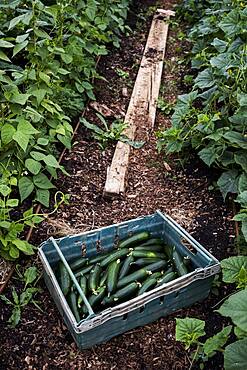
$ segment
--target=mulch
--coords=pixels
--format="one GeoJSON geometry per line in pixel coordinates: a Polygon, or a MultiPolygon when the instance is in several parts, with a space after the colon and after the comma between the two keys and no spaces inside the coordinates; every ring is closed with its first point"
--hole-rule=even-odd
{"type": "MultiPolygon", "coordinates": [[[[167,158],[157,152],[155,131],[141,149],[132,150],[129,167],[128,184],[125,195],[119,198],[107,199],[102,196],[106,177],[106,173],[114,152],[113,143],[103,151],[93,139],[91,134],[82,125],[77,132],[72,150],[66,154],[63,163],[71,177],[60,176],[57,182],[58,189],[70,195],[70,203],[61,207],[52,219],[45,221],[41,228],[33,231],[32,242],[37,245],[51,236],[67,235],[104,226],[153,213],[158,209],[172,217],[210,251],[216,258],[221,259],[232,253],[231,247],[234,234],[231,211],[224,205],[219,192],[209,190],[218,175],[204,166],[193,156],[182,166],[178,158],[167,158]]],[[[211,294],[208,299],[148,325],[134,329],[105,343],[83,351],[78,350],[42,280],[39,286],[44,290],[37,297],[43,312],[30,304],[23,312],[21,323],[14,329],[9,329],[6,322],[10,314],[10,307],[0,303],[0,369],[31,369],[35,370],[72,369],[129,369],[148,370],[155,369],[184,370],[190,367],[189,355],[181,344],[175,341],[175,317],[193,316],[207,321],[208,336],[221,329],[221,322],[213,307],[228,292],[221,286],[218,296],[211,294]]],[[[123,38],[120,50],[112,50],[109,56],[102,58],[99,65],[99,72],[107,81],[100,80],[96,82],[96,94],[98,102],[106,105],[118,115],[120,111],[126,111],[145,43],[152,16],[147,16],[147,10],[154,5],[154,1],[139,1],[132,10],[129,21],[134,31],[130,36],[123,38]],[[116,73],[117,67],[130,74],[127,80],[116,73]]],[[[185,91],[181,79],[186,72],[186,65],[177,62],[181,59],[181,53],[188,48],[186,41],[177,41],[177,29],[171,28],[168,41],[162,88],[162,97],[168,102],[174,102],[175,96],[185,91]]],[[[224,369],[221,353],[206,364],[205,369],[224,369]]],[[[158,111],[156,123],[156,130],[170,125],[170,119],[158,111]]],[[[93,109],[88,107],[85,118],[93,122],[98,122],[93,109]]],[[[6,294],[10,294],[12,288],[21,289],[16,280],[11,279],[6,294]]],[[[137,132],[137,141],[146,136],[145,126],[137,132]]],[[[166,9],[176,1],[160,2],[166,9]]],[[[31,262],[41,268],[40,262],[36,256],[31,262]]],[[[30,263],[23,260],[22,265],[30,263]]]]}

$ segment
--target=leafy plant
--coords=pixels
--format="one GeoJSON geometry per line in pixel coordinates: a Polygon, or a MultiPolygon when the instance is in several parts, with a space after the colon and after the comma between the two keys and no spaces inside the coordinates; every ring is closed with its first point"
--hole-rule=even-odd
{"type": "Polygon", "coordinates": [[[247,242],[247,168],[246,161],[247,155],[246,120],[247,110],[246,77],[247,63],[246,26],[247,16],[244,4],[240,1],[227,2],[226,0],[215,1],[209,0],[199,3],[191,0],[184,2],[180,9],[180,13],[194,25],[189,34],[189,39],[193,44],[192,55],[192,68],[197,74],[191,91],[187,94],[179,96],[172,118],[172,126],[168,130],[157,132],[159,152],[165,149],[166,154],[185,151],[192,148],[206,165],[219,168],[222,172],[217,184],[224,198],[230,193],[237,194],[236,201],[242,209],[233,219],[242,222],[242,232],[247,242]]]}
{"type": "Polygon", "coordinates": [[[173,105],[175,104],[165,101],[163,98],[159,97],[157,101],[157,106],[160,111],[164,114],[166,115],[170,115],[173,109],[173,105]]]}
{"type": "Polygon", "coordinates": [[[205,341],[206,342],[202,342],[198,339],[205,335],[204,329],[205,325],[204,321],[192,318],[176,319],[176,340],[184,343],[186,351],[190,348],[196,347],[191,354],[192,361],[191,368],[195,360],[201,363],[200,369],[204,367],[204,362],[215,355],[216,351],[224,352],[224,366],[225,370],[235,370],[233,369],[243,370],[246,368],[247,358],[246,347],[244,348],[247,342],[247,318],[246,314],[247,310],[247,257],[243,256],[237,256],[235,257],[230,257],[221,261],[221,265],[223,274],[223,281],[227,283],[235,283],[240,290],[229,296],[217,311],[223,316],[230,318],[234,325],[234,333],[237,340],[233,343],[229,344],[225,347],[226,344],[232,331],[232,325],[225,327],[219,332],[205,341]]]}
{"type": "Polygon", "coordinates": [[[129,72],[123,70],[119,68],[116,68],[116,72],[118,76],[124,79],[128,79],[129,77],[129,72]]]}
{"type": "Polygon", "coordinates": [[[85,127],[92,131],[94,137],[97,141],[101,149],[105,149],[110,142],[122,141],[128,144],[137,149],[142,147],[144,144],[144,142],[133,141],[129,140],[127,136],[123,134],[123,131],[129,126],[125,123],[119,119],[114,120],[110,126],[108,124],[103,116],[99,114],[96,114],[99,119],[103,125],[103,128],[102,128],[95,124],[88,122],[85,118],[81,118],[81,121],[85,127]]]}
{"type": "Polygon", "coordinates": [[[34,287],[39,279],[38,271],[36,267],[29,267],[25,271],[23,276],[17,267],[17,272],[20,279],[23,283],[24,287],[22,291],[19,295],[14,287],[12,290],[12,300],[6,297],[6,295],[0,295],[0,299],[8,305],[12,307],[12,313],[8,321],[11,327],[16,327],[21,319],[21,314],[25,307],[30,303],[34,304],[39,310],[40,308],[38,303],[35,299],[35,295],[42,289],[34,287]]]}

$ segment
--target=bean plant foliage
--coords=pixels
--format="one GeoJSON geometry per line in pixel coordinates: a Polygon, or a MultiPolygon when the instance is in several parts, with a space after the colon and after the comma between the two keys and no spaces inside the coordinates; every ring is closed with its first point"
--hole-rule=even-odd
{"type": "MultiPolygon", "coordinates": [[[[129,0],[102,1],[88,0],[43,0],[3,0],[0,4],[0,107],[1,114],[0,131],[0,256],[13,260],[19,256],[19,251],[31,253],[30,248],[19,241],[13,245],[11,239],[18,240],[18,234],[23,231],[25,223],[13,221],[13,216],[21,205],[27,199],[49,208],[50,192],[55,187],[49,177],[56,179],[60,170],[66,174],[65,169],[58,162],[58,149],[62,146],[70,149],[73,130],[71,119],[82,110],[87,99],[95,99],[91,82],[92,77],[99,77],[96,71],[96,61],[99,56],[107,54],[107,44],[119,45],[120,34],[125,31],[124,21],[127,15],[129,0]]],[[[40,218],[32,218],[32,224],[40,222],[40,218]]]]}
{"type": "Polygon", "coordinates": [[[211,0],[201,2],[191,0],[185,1],[179,12],[194,25],[189,34],[189,39],[192,43],[192,68],[196,76],[192,90],[186,94],[179,96],[172,119],[172,127],[166,130],[158,132],[158,147],[160,151],[164,149],[169,153],[180,152],[190,148],[194,149],[202,160],[209,166],[218,167],[222,172],[217,184],[224,198],[230,193],[237,194],[236,202],[240,205],[241,209],[234,219],[242,222],[242,232],[247,242],[247,101],[247,7],[244,1],[236,0],[232,1],[222,0],[215,1],[211,0]]]}

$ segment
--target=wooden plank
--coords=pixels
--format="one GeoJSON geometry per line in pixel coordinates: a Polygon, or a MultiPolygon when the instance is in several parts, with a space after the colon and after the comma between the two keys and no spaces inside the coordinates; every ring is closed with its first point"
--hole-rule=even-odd
{"type": "MultiPolygon", "coordinates": [[[[153,19],[146,44],[143,56],[125,118],[125,123],[129,124],[123,133],[131,140],[135,140],[136,127],[146,127],[150,130],[153,128],[155,120],[156,110],[162,74],[168,30],[168,23],[163,21],[168,18],[175,12],[158,9],[153,19]]],[[[104,196],[112,196],[124,193],[130,152],[130,147],[127,143],[118,142],[115,151],[111,166],[107,172],[107,177],[104,190],[104,196]]]]}

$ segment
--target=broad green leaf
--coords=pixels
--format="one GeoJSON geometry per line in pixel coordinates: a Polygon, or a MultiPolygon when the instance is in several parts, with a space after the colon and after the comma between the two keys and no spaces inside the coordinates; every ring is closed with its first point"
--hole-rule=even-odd
{"type": "Polygon", "coordinates": [[[234,222],[235,221],[237,221],[242,222],[240,221],[244,222],[247,222],[247,213],[245,212],[241,212],[237,214],[233,217],[234,222]]]}
{"type": "Polygon", "coordinates": [[[207,68],[199,73],[195,80],[195,86],[200,87],[198,88],[203,89],[211,87],[216,83],[215,79],[212,72],[209,68],[207,68]]]}
{"type": "Polygon", "coordinates": [[[54,156],[50,154],[49,155],[45,156],[45,158],[43,159],[46,164],[47,165],[51,167],[57,168],[61,167],[60,166],[58,162],[54,156]]]}
{"type": "Polygon", "coordinates": [[[40,138],[37,140],[37,144],[44,146],[48,145],[49,143],[49,139],[45,138],[40,138]]]}
{"type": "Polygon", "coordinates": [[[219,24],[219,27],[225,32],[227,36],[233,36],[238,33],[241,26],[240,27],[239,20],[239,11],[234,9],[223,17],[223,18],[219,24]]]}
{"type": "Polygon", "coordinates": [[[33,246],[26,241],[24,241],[17,239],[18,240],[13,240],[12,243],[21,251],[26,255],[33,255],[33,253],[34,255],[33,246]]]}
{"type": "Polygon", "coordinates": [[[247,173],[247,151],[241,150],[243,151],[237,151],[234,156],[235,162],[241,166],[243,170],[247,173]]]}
{"type": "Polygon", "coordinates": [[[44,159],[45,158],[45,154],[40,152],[32,151],[31,150],[30,154],[32,157],[33,158],[37,161],[40,161],[44,159]]]}
{"type": "Polygon", "coordinates": [[[10,21],[8,29],[11,30],[13,28],[22,21],[23,17],[23,13],[22,15],[20,15],[11,19],[11,21],[10,21]]]}
{"type": "Polygon", "coordinates": [[[7,55],[1,50],[0,51],[0,59],[8,62],[12,62],[11,61],[7,55]]]}
{"type": "Polygon", "coordinates": [[[247,220],[242,222],[241,230],[245,239],[246,243],[247,241],[247,220]]]}
{"type": "Polygon", "coordinates": [[[47,176],[42,173],[39,174],[33,177],[33,181],[35,186],[41,189],[48,189],[55,188],[55,187],[50,181],[47,176]]]}
{"type": "Polygon", "coordinates": [[[49,87],[50,82],[50,78],[47,74],[43,72],[39,72],[39,76],[41,80],[43,80],[49,87]]]}
{"type": "Polygon", "coordinates": [[[22,43],[16,44],[13,50],[13,57],[17,54],[28,45],[28,40],[23,41],[22,43]]]}
{"type": "Polygon", "coordinates": [[[223,53],[225,51],[228,44],[226,41],[216,38],[214,38],[213,42],[210,44],[215,47],[218,52],[223,53]]]}
{"type": "Polygon", "coordinates": [[[222,194],[224,199],[225,199],[228,193],[237,193],[238,191],[238,179],[239,181],[238,171],[236,170],[230,170],[228,171],[227,171],[222,174],[217,182],[217,184],[222,194]]]}
{"type": "Polygon", "coordinates": [[[217,153],[215,148],[214,146],[210,146],[212,147],[205,148],[201,150],[198,154],[202,161],[204,161],[209,167],[215,161],[217,157],[217,153]]]}
{"type": "Polygon", "coordinates": [[[5,197],[7,197],[11,192],[11,188],[8,186],[4,184],[0,184],[0,193],[5,197]]]}
{"type": "Polygon", "coordinates": [[[241,330],[247,331],[247,314],[246,316],[247,310],[247,289],[244,289],[240,291],[231,296],[225,301],[217,312],[218,312],[223,316],[230,317],[234,324],[238,326],[241,330]]]}
{"type": "Polygon", "coordinates": [[[145,141],[138,141],[130,140],[128,137],[124,136],[120,136],[119,138],[119,142],[120,141],[124,143],[128,143],[127,144],[136,149],[139,149],[143,147],[145,143],[145,141]]]}
{"type": "Polygon", "coordinates": [[[41,89],[32,90],[31,94],[36,97],[38,105],[40,105],[40,104],[44,98],[47,92],[47,90],[45,89],[39,88],[41,89]]]}
{"type": "Polygon", "coordinates": [[[49,207],[50,201],[50,194],[49,190],[45,189],[37,189],[36,194],[36,198],[35,198],[36,200],[47,208],[49,207]]]}
{"type": "Polygon", "coordinates": [[[21,293],[20,297],[20,301],[21,305],[25,306],[26,305],[30,302],[35,294],[41,290],[38,288],[30,287],[28,288],[24,291],[21,293]]]}
{"type": "Polygon", "coordinates": [[[37,175],[40,171],[42,167],[42,165],[37,161],[33,159],[29,158],[25,161],[25,165],[26,167],[32,174],[37,175]]]}
{"type": "Polygon", "coordinates": [[[227,283],[234,283],[238,282],[238,276],[242,267],[246,268],[247,271],[247,256],[234,256],[222,260],[221,262],[221,266],[223,275],[223,281],[227,283]]]}
{"type": "Polygon", "coordinates": [[[239,148],[247,149],[247,138],[242,134],[238,132],[234,131],[230,131],[224,134],[224,138],[228,140],[230,143],[235,144],[236,147],[241,147],[239,148]]]}
{"type": "Polygon", "coordinates": [[[19,306],[15,306],[13,309],[12,313],[9,319],[8,318],[8,323],[10,323],[13,328],[17,326],[20,321],[21,317],[21,310],[19,306]]]}
{"type": "Polygon", "coordinates": [[[237,196],[236,201],[236,202],[240,203],[242,207],[247,208],[247,190],[242,192],[237,196]]]}
{"type": "Polygon", "coordinates": [[[16,92],[12,95],[11,100],[11,102],[22,105],[25,105],[27,101],[30,96],[30,94],[22,94],[18,92],[16,92]]]}
{"type": "Polygon", "coordinates": [[[19,253],[20,255],[18,248],[17,248],[13,245],[11,245],[9,250],[9,254],[12,258],[16,259],[19,258],[19,253]]]}
{"type": "Polygon", "coordinates": [[[15,135],[16,129],[10,124],[6,123],[1,129],[1,139],[3,143],[3,144],[7,144],[11,142],[13,139],[14,133],[15,135]]]}
{"type": "Polygon", "coordinates": [[[31,135],[39,133],[39,131],[34,128],[33,125],[26,120],[25,119],[21,119],[19,123],[18,122],[17,130],[27,135],[31,135]]]}
{"type": "Polygon", "coordinates": [[[205,328],[205,322],[201,320],[193,318],[189,318],[181,319],[176,318],[176,341],[179,341],[185,343],[187,349],[192,345],[197,343],[199,338],[205,335],[204,326],[205,328]]]}
{"type": "Polygon", "coordinates": [[[22,43],[30,36],[28,35],[30,34],[26,33],[22,35],[18,35],[16,38],[16,42],[18,43],[22,43]]]}
{"type": "Polygon", "coordinates": [[[73,56],[68,54],[61,54],[61,58],[65,64],[70,64],[73,60],[73,56]]]}
{"type": "Polygon", "coordinates": [[[2,228],[9,229],[11,225],[11,223],[7,221],[0,221],[0,227],[2,228]]]}
{"type": "Polygon", "coordinates": [[[27,269],[26,270],[24,274],[25,284],[25,288],[23,289],[25,289],[27,285],[32,283],[36,279],[38,275],[38,271],[36,267],[34,266],[32,266],[27,269]]]}
{"type": "Polygon", "coordinates": [[[235,326],[234,329],[234,333],[238,339],[242,339],[247,338],[247,332],[240,329],[239,327],[235,326]]]}
{"type": "Polygon", "coordinates": [[[8,199],[6,203],[7,207],[17,207],[19,204],[19,199],[8,199]]]}
{"type": "Polygon", "coordinates": [[[28,146],[29,141],[30,139],[30,135],[26,134],[19,130],[14,133],[13,138],[23,150],[25,152],[28,146]]]}
{"type": "Polygon", "coordinates": [[[240,193],[244,191],[247,191],[247,175],[246,173],[242,173],[244,174],[241,174],[239,179],[238,190],[240,193]]]}
{"type": "Polygon", "coordinates": [[[14,47],[14,44],[11,43],[3,39],[0,39],[0,47],[3,48],[10,48],[14,47]]]}
{"type": "Polygon", "coordinates": [[[22,202],[31,194],[34,189],[34,185],[31,179],[27,177],[21,177],[18,184],[19,191],[21,198],[21,202],[22,202]]]}
{"type": "Polygon", "coordinates": [[[213,336],[207,339],[203,346],[203,349],[206,355],[210,357],[214,355],[216,350],[221,350],[227,341],[229,336],[232,329],[232,327],[231,325],[224,328],[219,332],[213,336]]]}
{"type": "Polygon", "coordinates": [[[225,348],[224,359],[224,369],[227,370],[246,370],[247,358],[247,338],[235,342],[229,345],[225,348]]]}

